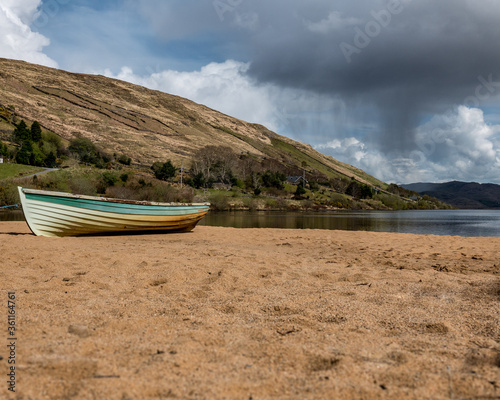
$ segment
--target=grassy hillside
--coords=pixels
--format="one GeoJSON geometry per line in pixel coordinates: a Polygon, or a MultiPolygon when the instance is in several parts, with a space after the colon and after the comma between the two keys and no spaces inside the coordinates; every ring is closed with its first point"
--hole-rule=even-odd
{"type": "MultiPolygon", "coordinates": [[[[0,59],[0,149],[12,161],[43,166],[63,165],[66,169],[31,179],[20,180],[23,186],[87,194],[160,201],[190,201],[194,199],[210,200],[215,209],[338,209],[406,209],[442,207],[438,202],[411,200],[409,194],[402,192],[359,169],[317,152],[310,146],[277,134],[260,125],[242,121],[186,99],[101,76],[71,73],[18,61],[0,59]],[[31,131],[34,120],[42,127],[41,138],[31,141],[19,133],[22,120],[31,131]],[[308,181],[304,188],[287,182],[287,176],[303,176],[308,181]],[[161,176],[170,169],[174,171],[172,176],[161,176]]],[[[8,164],[0,174],[0,205],[14,202],[16,194],[14,179],[38,170],[31,167],[8,164]]]]}
{"type": "Polygon", "coordinates": [[[6,163],[2,163],[4,164],[0,164],[0,181],[4,179],[11,178],[18,178],[39,172],[43,170],[43,168],[25,165],[6,163]]]}
{"type": "Polygon", "coordinates": [[[13,60],[0,59],[0,116],[4,117],[0,124],[0,135],[10,129],[6,122],[16,116],[27,121],[37,121],[46,129],[56,133],[64,139],[69,140],[78,136],[88,138],[109,153],[127,153],[135,164],[150,165],[154,162],[169,159],[178,164],[184,160],[188,166],[193,155],[199,149],[209,145],[229,146],[237,153],[247,153],[259,158],[270,157],[286,165],[305,168],[306,172],[312,174],[319,172],[329,177],[341,177],[354,178],[360,182],[385,188],[384,183],[356,168],[328,157],[307,146],[272,132],[260,125],[249,123],[226,115],[183,98],[148,89],[125,82],[94,75],[76,74],[13,60]]]}

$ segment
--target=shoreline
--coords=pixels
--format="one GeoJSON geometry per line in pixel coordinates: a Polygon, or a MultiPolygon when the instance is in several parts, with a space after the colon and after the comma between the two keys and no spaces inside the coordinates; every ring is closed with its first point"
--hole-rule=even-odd
{"type": "MultiPolygon", "coordinates": [[[[497,398],[500,394],[500,238],[439,236],[398,233],[257,228],[244,229],[198,226],[190,233],[155,235],[49,238],[32,236],[25,222],[0,222],[0,293],[15,292],[18,336],[16,351],[16,392],[21,396],[43,399],[89,398],[126,399],[186,398],[191,399],[233,398],[315,399],[319,398],[432,399],[479,397],[497,398]]],[[[6,357],[0,361],[0,372],[8,374],[6,357]]]]}
{"type": "MultiPolygon", "coordinates": [[[[265,229],[277,228],[282,229],[306,229],[330,231],[360,231],[398,233],[408,233],[418,235],[429,235],[460,237],[500,237],[498,226],[500,222],[500,215],[494,210],[423,210],[383,211],[354,211],[338,210],[334,211],[298,211],[294,212],[280,211],[212,211],[199,222],[198,226],[233,227],[240,229],[250,229],[254,228],[265,229]]],[[[0,211],[0,222],[25,221],[22,210],[8,211],[0,211]]]]}

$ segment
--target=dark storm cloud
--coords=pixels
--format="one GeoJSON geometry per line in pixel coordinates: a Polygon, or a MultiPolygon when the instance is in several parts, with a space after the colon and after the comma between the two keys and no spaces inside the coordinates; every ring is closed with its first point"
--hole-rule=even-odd
{"type": "MultiPolygon", "coordinates": [[[[500,2],[495,0],[115,0],[108,2],[95,0],[55,1],[59,6],[57,12],[47,7],[52,0],[43,3],[41,15],[48,15],[35,40],[28,27],[22,27],[4,12],[4,37],[20,37],[15,46],[18,54],[41,53],[40,48],[46,46],[47,55],[63,68],[81,72],[98,72],[113,76],[120,69],[118,77],[159,90],[176,93],[238,117],[266,124],[279,133],[312,145],[343,161],[356,165],[385,180],[400,182],[467,177],[477,180],[498,180],[500,168],[500,125],[494,125],[500,114],[500,2]]],[[[9,16],[30,14],[41,0],[18,0],[9,16]]],[[[12,40],[3,43],[4,51],[12,50],[12,40]]]]}
{"type": "Polygon", "coordinates": [[[415,150],[414,129],[433,115],[446,112],[460,104],[475,107],[489,107],[500,93],[500,3],[496,0],[359,0],[355,2],[324,0],[240,0],[172,1],[147,0],[134,3],[141,13],[151,19],[153,29],[166,41],[201,38],[207,43],[213,37],[210,56],[218,60],[233,59],[250,63],[249,75],[262,84],[271,83],[283,88],[296,88],[344,100],[352,121],[361,118],[367,109],[375,113],[380,133],[367,139],[389,153],[415,150]]]}
{"type": "Polygon", "coordinates": [[[221,59],[232,58],[251,62],[249,74],[259,82],[300,89],[343,98],[355,119],[357,110],[373,107],[378,111],[381,134],[376,139],[380,145],[388,150],[410,150],[414,146],[413,131],[423,116],[445,112],[455,105],[484,106],[500,92],[500,61],[500,3],[496,0],[377,0],[362,0],[354,2],[323,0],[211,0],[203,2],[186,1],[149,1],[139,2],[142,13],[150,17],[156,30],[167,40],[198,35],[216,36],[223,44],[213,51],[218,51],[221,59]],[[478,98],[477,89],[482,81],[490,81],[489,87],[483,87],[478,98]]]}
{"type": "Polygon", "coordinates": [[[482,105],[500,90],[500,37],[500,4],[492,1],[442,0],[438,2],[429,0],[393,1],[361,1],[346,7],[344,2],[313,1],[309,8],[300,7],[301,2],[273,2],[274,7],[258,10],[263,16],[260,31],[252,37],[252,65],[249,73],[260,81],[340,96],[350,104],[361,103],[374,106],[379,110],[382,127],[381,142],[387,148],[397,150],[407,149],[413,145],[412,131],[422,114],[442,113],[455,104],[482,105]],[[489,87],[482,87],[479,98],[476,91],[483,80],[489,82],[489,87]]]}

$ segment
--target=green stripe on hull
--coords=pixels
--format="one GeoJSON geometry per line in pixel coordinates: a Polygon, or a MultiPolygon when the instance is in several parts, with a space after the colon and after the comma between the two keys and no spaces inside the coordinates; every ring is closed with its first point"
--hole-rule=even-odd
{"type": "Polygon", "coordinates": [[[139,215],[154,215],[177,216],[187,215],[208,210],[208,206],[195,205],[191,206],[186,205],[174,206],[160,206],[136,204],[130,204],[115,202],[109,202],[105,200],[94,200],[53,196],[48,196],[30,193],[25,193],[27,200],[34,200],[74,207],[82,209],[122,214],[139,215]]]}

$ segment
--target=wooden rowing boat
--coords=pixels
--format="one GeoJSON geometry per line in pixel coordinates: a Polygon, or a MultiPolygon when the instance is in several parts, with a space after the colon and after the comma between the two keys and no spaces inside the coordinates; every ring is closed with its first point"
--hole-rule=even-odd
{"type": "Polygon", "coordinates": [[[118,233],[135,233],[169,231],[184,232],[192,230],[201,219],[205,216],[209,209],[210,203],[157,203],[153,202],[125,200],[22,188],[18,188],[24,215],[27,223],[33,233],[38,236],[73,236],[118,233]]]}

